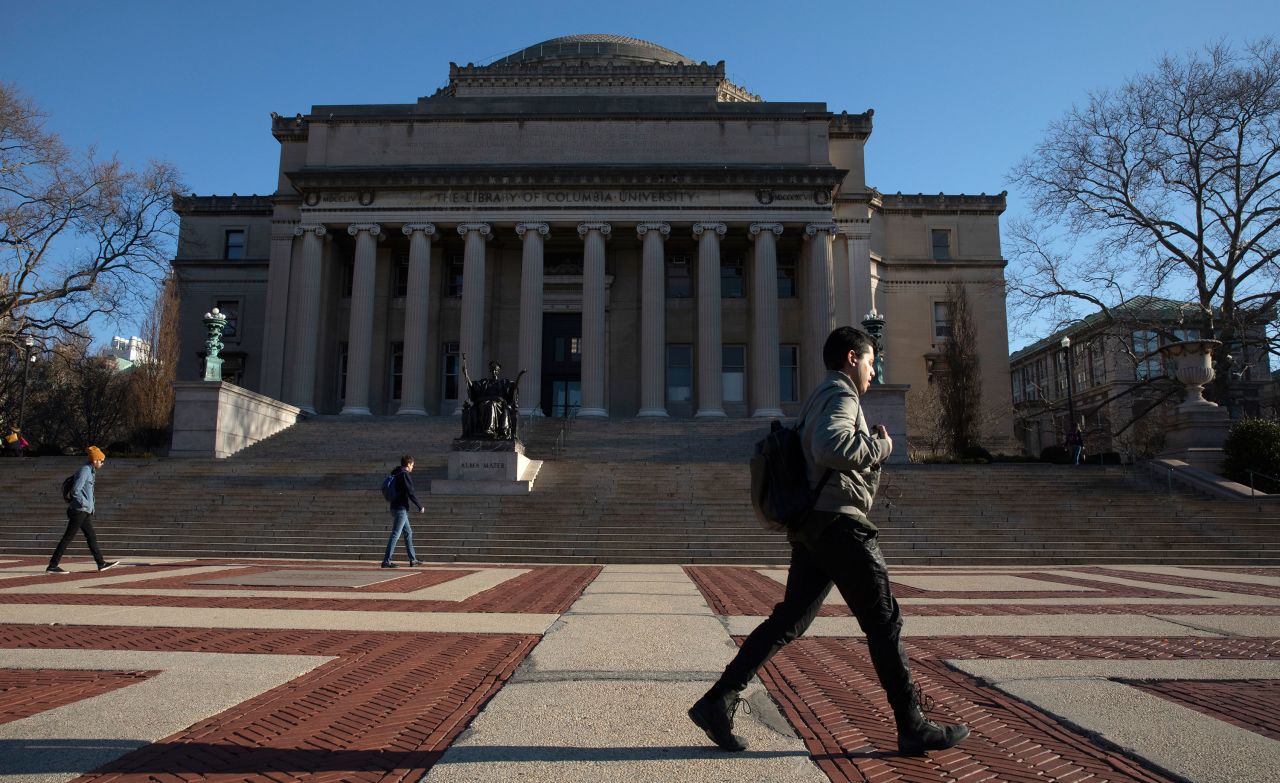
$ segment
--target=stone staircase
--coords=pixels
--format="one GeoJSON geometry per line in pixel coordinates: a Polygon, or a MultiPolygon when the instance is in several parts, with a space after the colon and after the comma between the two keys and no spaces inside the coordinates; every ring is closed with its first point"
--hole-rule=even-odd
{"type": "MultiPolygon", "coordinates": [[[[528,455],[545,461],[532,494],[495,497],[428,496],[428,479],[445,476],[447,447],[458,431],[457,418],[312,418],[228,460],[110,460],[98,476],[99,536],[108,557],[178,556],[379,559],[385,543],[389,520],[377,486],[403,452],[416,456],[415,480],[429,512],[413,519],[417,551],[424,560],[541,563],[785,563],[789,549],[782,536],[758,530],[748,502],[746,459],[766,425],[755,420],[578,420],[565,430],[563,420],[535,419],[523,424],[528,455]]],[[[882,528],[882,546],[891,563],[988,565],[1094,563],[1280,564],[1280,508],[1274,503],[1217,500],[1168,490],[1131,468],[1010,464],[982,466],[895,466],[888,471],[873,518],[882,528]]],[[[65,525],[58,485],[81,461],[71,457],[0,461],[0,488],[6,507],[0,522],[0,553],[46,556],[65,525]]],[[[78,540],[70,554],[84,554],[84,543],[78,540]]]]}

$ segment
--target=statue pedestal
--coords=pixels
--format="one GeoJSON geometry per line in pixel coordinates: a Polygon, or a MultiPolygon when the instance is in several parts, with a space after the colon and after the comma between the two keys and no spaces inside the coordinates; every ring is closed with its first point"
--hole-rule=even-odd
{"type": "Polygon", "coordinates": [[[1228,414],[1224,408],[1207,403],[1195,406],[1182,405],[1176,410],[1173,423],[1166,432],[1166,450],[1157,456],[1164,459],[1179,459],[1197,468],[1213,472],[1219,471],[1224,458],[1222,447],[1231,424],[1228,414]]]}
{"type": "Polygon", "coordinates": [[[530,492],[542,464],[541,460],[529,460],[524,453],[523,444],[517,440],[492,440],[459,438],[454,441],[448,457],[448,479],[438,479],[431,482],[431,495],[487,495],[524,494],[530,492]]]}

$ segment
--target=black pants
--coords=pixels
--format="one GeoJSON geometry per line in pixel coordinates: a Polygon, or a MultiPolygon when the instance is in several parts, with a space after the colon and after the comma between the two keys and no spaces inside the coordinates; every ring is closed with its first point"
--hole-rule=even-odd
{"type": "Polygon", "coordinates": [[[817,540],[809,543],[794,543],[783,601],[775,606],[771,615],[749,635],[717,684],[717,688],[741,692],[757,672],[779,649],[803,634],[818,613],[833,584],[839,591],[865,634],[874,668],[895,712],[902,715],[913,704],[912,683],[906,654],[901,642],[902,620],[898,604],[892,596],[885,562],[878,546],[876,535],[847,516],[828,515],[834,519],[817,540]]]}
{"type": "Polygon", "coordinates": [[[78,531],[83,531],[91,553],[100,568],[106,563],[97,544],[96,536],[92,523],[93,514],[74,509],[67,509],[68,522],[67,527],[52,556],[49,564],[50,568],[58,566],[66,550],[78,531]]]}

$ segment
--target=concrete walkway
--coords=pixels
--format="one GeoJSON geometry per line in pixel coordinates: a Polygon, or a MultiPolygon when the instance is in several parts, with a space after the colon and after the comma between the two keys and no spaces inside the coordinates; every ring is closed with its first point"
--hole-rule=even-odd
{"type": "Polygon", "coordinates": [[[809,762],[807,749],[758,685],[746,694],[753,713],[739,716],[736,731],[750,742],[749,752],[729,755],[710,747],[704,734],[689,722],[685,712],[715,679],[736,648],[727,631],[680,566],[608,566],[546,636],[484,712],[426,776],[428,783],[483,783],[515,779],[557,781],[697,781],[735,779],[766,781],[825,781],[825,776],[809,762]]]}

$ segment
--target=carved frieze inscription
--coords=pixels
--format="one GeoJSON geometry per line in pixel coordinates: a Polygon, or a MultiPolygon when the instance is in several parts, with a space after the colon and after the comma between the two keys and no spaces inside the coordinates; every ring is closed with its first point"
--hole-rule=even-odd
{"type": "Polygon", "coordinates": [[[825,207],[830,205],[830,193],[824,190],[802,189],[792,190],[721,189],[526,188],[464,188],[435,190],[383,192],[378,194],[376,207],[425,207],[437,209],[518,209],[541,208],[673,208],[703,206],[757,206],[774,204],[791,208],[825,207]]]}

